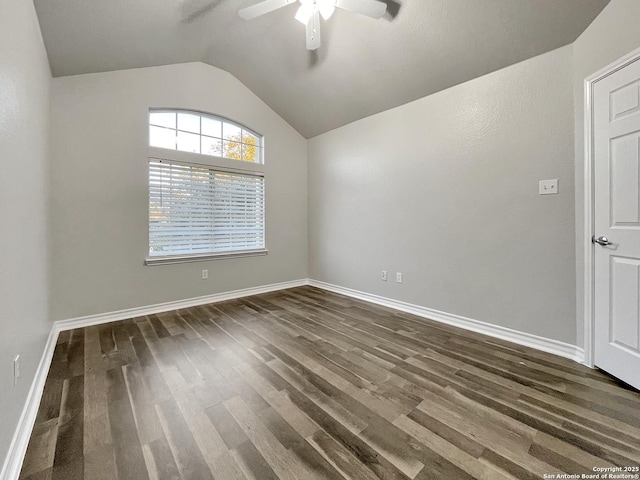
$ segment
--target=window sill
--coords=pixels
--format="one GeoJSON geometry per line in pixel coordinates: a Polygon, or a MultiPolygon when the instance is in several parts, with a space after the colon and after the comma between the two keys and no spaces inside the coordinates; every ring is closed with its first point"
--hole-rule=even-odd
{"type": "Polygon", "coordinates": [[[212,260],[217,260],[229,258],[233,258],[253,256],[263,256],[268,254],[268,249],[260,249],[258,250],[254,250],[236,251],[215,253],[199,254],[173,255],[169,256],[147,257],[145,260],[145,265],[149,266],[170,264],[185,263],[212,260]]]}

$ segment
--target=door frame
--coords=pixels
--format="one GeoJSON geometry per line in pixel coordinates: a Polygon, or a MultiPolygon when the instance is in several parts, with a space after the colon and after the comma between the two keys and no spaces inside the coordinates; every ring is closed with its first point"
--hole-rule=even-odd
{"type": "Polygon", "coordinates": [[[595,251],[592,238],[595,233],[595,212],[594,143],[593,93],[594,85],[599,81],[635,62],[640,60],[640,47],[588,77],[584,81],[584,209],[583,213],[584,217],[583,260],[584,272],[584,283],[583,287],[584,301],[584,363],[591,368],[595,368],[595,323],[594,312],[595,290],[595,278],[594,273],[595,251]]]}

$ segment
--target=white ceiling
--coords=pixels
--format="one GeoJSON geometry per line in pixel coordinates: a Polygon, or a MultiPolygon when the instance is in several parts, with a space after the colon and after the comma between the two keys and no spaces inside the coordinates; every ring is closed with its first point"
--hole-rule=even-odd
{"type": "Polygon", "coordinates": [[[251,21],[241,20],[236,13],[238,9],[258,2],[254,0],[34,0],[54,77],[193,61],[201,61],[226,70],[238,78],[303,135],[309,138],[367,116],[402,104],[573,42],[610,0],[386,0],[389,12],[378,21],[339,9],[329,21],[322,21],[322,46],[315,52],[306,51],[304,26],[293,19],[297,6],[291,5],[251,21]]]}

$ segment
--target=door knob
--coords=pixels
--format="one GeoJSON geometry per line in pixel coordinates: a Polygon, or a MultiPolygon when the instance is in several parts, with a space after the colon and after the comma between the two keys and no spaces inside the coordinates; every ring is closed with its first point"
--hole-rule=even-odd
{"type": "Polygon", "coordinates": [[[602,246],[610,245],[613,243],[609,241],[606,236],[602,235],[601,236],[595,237],[595,235],[592,239],[592,243],[597,243],[602,246]]]}

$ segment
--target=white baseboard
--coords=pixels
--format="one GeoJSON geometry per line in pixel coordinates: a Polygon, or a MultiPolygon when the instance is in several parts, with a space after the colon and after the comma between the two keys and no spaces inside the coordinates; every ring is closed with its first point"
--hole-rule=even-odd
{"type": "Polygon", "coordinates": [[[37,415],[40,402],[58,337],[58,331],[54,328],[52,328],[49,335],[33,381],[29,390],[26,401],[8,451],[0,476],[0,480],[17,480],[19,476],[20,471],[37,415]]]}
{"type": "Polygon", "coordinates": [[[80,317],[64,320],[56,321],[54,325],[59,331],[75,329],[148,315],[228,300],[306,285],[308,285],[308,279],[301,279],[299,280],[291,281],[237,290],[210,295],[146,306],[138,307],[111,312],[80,317]]]}
{"type": "Polygon", "coordinates": [[[450,325],[504,340],[570,359],[580,363],[584,363],[585,358],[583,349],[573,345],[555,340],[519,331],[469,318],[436,310],[396,300],[315,280],[309,279],[308,284],[312,286],[384,306],[450,325]]]}
{"type": "Polygon", "coordinates": [[[309,284],[307,279],[298,280],[249,288],[170,302],[81,317],[54,322],[32,384],[0,475],[0,480],[17,480],[19,475],[36,418],[44,387],[53,356],[59,333],[63,331],[148,315],[243,297],[301,286],[309,284]]]}

